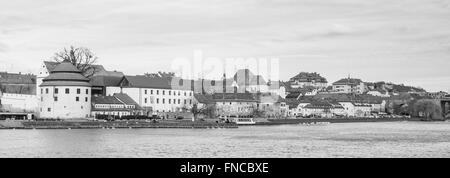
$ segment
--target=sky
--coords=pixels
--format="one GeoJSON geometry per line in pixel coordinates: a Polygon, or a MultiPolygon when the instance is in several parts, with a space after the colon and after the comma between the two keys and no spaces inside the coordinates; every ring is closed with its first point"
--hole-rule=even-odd
{"type": "Polygon", "coordinates": [[[36,73],[42,61],[51,59],[54,53],[72,45],[90,48],[99,58],[99,63],[109,70],[118,70],[130,75],[142,74],[146,72],[169,71],[175,58],[193,58],[195,50],[200,50],[205,58],[212,57],[221,59],[230,58],[279,58],[280,79],[287,80],[300,72],[318,72],[330,82],[349,76],[367,81],[387,81],[422,87],[429,91],[450,91],[450,0],[258,0],[68,0],[0,0],[0,71],[31,73],[36,73]]]}

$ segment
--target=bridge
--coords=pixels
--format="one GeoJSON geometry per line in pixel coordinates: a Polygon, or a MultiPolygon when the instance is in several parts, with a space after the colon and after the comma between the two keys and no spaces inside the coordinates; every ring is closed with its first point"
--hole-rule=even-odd
{"type": "Polygon", "coordinates": [[[440,104],[442,109],[442,113],[445,118],[446,116],[450,115],[450,96],[448,95],[447,95],[438,101],[440,101],[440,104]]]}

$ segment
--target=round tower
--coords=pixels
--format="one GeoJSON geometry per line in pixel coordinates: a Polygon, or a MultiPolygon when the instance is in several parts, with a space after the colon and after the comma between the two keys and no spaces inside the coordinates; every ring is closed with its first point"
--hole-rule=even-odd
{"type": "Polygon", "coordinates": [[[91,85],[88,78],[84,77],[78,69],[68,61],[64,61],[57,65],[54,70],[51,71],[49,76],[43,79],[42,83],[39,87],[40,99],[39,97],[40,109],[40,118],[45,119],[83,119],[89,117],[91,110],[91,85]]]}

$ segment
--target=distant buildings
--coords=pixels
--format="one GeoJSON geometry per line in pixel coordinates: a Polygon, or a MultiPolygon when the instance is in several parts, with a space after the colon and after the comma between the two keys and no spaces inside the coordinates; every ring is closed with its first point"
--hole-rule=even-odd
{"type": "Polygon", "coordinates": [[[349,93],[362,94],[366,91],[366,87],[364,82],[360,79],[350,78],[343,78],[345,79],[341,79],[333,83],[333,92],[340,93],[349,93]]]}
{"type": "Polygon", "coordinates": [[[445,96],[449,94],[448,93],[443,91],[438,91],[440,92],[431,92],[427,94],[428,96],[434,99],[441,99],[447,97],[445,96]]]}
{"type": "Polygon", "coordinates": [[[326,79],[319,74],[314,72],[315,73],[302,72],[297,75],[293,77],[289,80],[290,86],[293,88],[297,88],[312,87],[320,89],[326,88],[328,83],[326,79]]]}
{"type": "Polygon", "coordinates": [[[35,113],[42,119],[68,119],[91,118],[98,116],[118,117],[143,115],[148,116],[156,114],[168,118],[172,115],[176,116],[180,113],[191,112],[194,104],[203,111],[207,109],[210,117],[225,116],[280,118],[291,117],[367,117],[386,112],[392,101],[397,100],[405,101],[414,96],[439,99],[445,96],[446,92],[428,93],[420,88],[381,82],[370,83],[350,77],[339,80],[328,86],[327,80],[319,74],[302,72],[292,78],[287,82],[266,80],[260,75],[255,75],[248,69],[237,70],[235,74],[228,78],[225,74],[221,80],[200,79],[192,80],[181,79],[170,73],[147,74],[134,76],[126,75],[121,72],[105,70],[102,65],[94,65],[92,69],[86,72],[92,74],[87,77],[73,65],[69,62],[60,63],[44,61],[37,76],[26,74],[15,74],[0,72],[0,112],[18,112],[35,113]]]}

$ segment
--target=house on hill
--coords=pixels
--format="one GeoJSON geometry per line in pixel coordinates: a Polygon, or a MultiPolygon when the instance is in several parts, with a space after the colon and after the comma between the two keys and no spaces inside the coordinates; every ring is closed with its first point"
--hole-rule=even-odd
{"type": "Polygon", "coordinates": [[[343,78],[345,79],[341,79],[333,83],[333,92],[338,93],[349,93],[362,94],[366,91],[366,87],[364,82],[360,79],[350,78],[343,78]]]}
{"type": "Polygon", "coordinates": [[[293,77],[289,80],[289,82],[292,88],[315,87],[313,88],[323,89],[327,87],[328,81],[323,77],[319,74],[315,72],[314,73],[302,72],[297,75],[293,77]]]}

